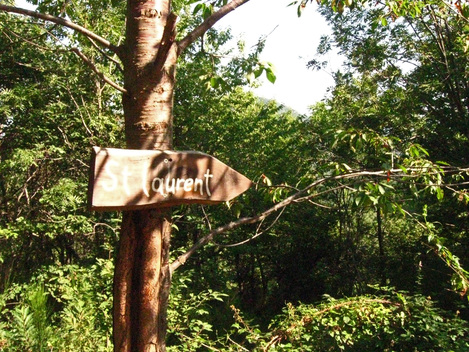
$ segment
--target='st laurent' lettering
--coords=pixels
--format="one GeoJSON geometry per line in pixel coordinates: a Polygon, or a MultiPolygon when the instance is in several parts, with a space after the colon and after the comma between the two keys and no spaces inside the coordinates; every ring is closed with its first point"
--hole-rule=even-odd
{"type": "Polygon", "coordinates": [[[208,168],[205,174],[204,173],[206,189],[208,196],[211,196],[211,194],[209,186],[209,179],[214,177],[212,176],[214,175],[210,174],[210,170],[208,168]]]}
{"type": "MultiPolygon", "coordinates": [[[[152,180],[151,184],[151,188],[154,193],[158,192],[163,196],[165,196],[163,189],[164,181],[164,180],[165,179],[156,177],[152,180]],[[158,186],[155,185],[158,184],[158,186]]],[[[148,196],[149,198],[149,195],[148,196]]]]}
{"type": "MultiPolygon", "coordinates": [[[[147,183],[148,168],[147,164],[144,164],[144,166],[142,169],[142,189],[144,194],[149,198],[150,196],[149,191],[147,187],[148,181],[147,183]]],[[[151,185],[152,189],[153,187],[153,182],[151,185]]]]}
{"type": "MultiPolygon", "coordinates": [[[[202,178],[177,178],[171,177],[171,168],[168,164],[167,175],[163,178],[159,177],[149,178],[149,174],[156,172],[150,169],[150,165],[146,162],[142,168],[140,185],[141,191],[147,198],[151,198],[153,194],[158,193],[165,198],[170,194],[176,195],[181,191],[185,193],[194,192],[204,196],[204,192],[209,197],[211,197],[210,182],[214,175],[210,173],[210,169],[207,169],[202,178]]],[[[103,189],[109,192],[115,191],[121,183],[125,193],[129,196],[132,194],[131,190],[140,187],[130,182],[132,174],[129,170],[129,166],[124,166],[119,174],[115,172],[115,168],[119,168],[119,164],[114,160],[110,160],[105,164],[104,169],[109,182],[102,182],[103,189]]]]}
{"type": "Polygon", "coordinates": [[[103,183],[103,187],[105,190],[110,192],[111,191],[115,190],[118,184],[118,180],[116,175],[112,172],[111,168],[111,164],[118,166],[120,165],[116,162],[117,161],[112,160],[105,164],[105,171],[106,173],[112,181],[111,185],[106,184],[108,183],[103,183]]]}
{"type": "MultiPolygon", "coordinates": [[[[195,180],[192,178],[183,179],[185,178],[176,178],[176,182],[174,178],[170,180],[172,180],[172,184],[169,190],[167,189],[168,193],[176,193],[183,189],[186,192],[194,191],[195,192],[199,191],[200,195],[203,195],[204,193],[203,189],[204,181],[203,179],[195,178],[195,180]]],[[[213,177],[213,176],[208,169],[204,175],[205,181],[205,189],[208,196],[211,196],[211,193],[209,185],[209,179],[213,177]]]]}
{"type": "Polygon", "coordinates": [[[126,194],[130,196],[131,193],[130,192],[128,182],[128,177],[132,175],[131,174],[128,169],[128,166],[125,166],[122,172],[123,179],[123,183],[124,189],[126,193],[126,194]]]}
{"type": "Polygon", "coordinates": [[[199,178],[177,178],[171,177],[171,169],[168,167],[168,174],[165,178],[155,177],[148,184],[147,176],[147,172],[146,168],[142,173],[142,192],[150,199],[150,195],[149,190],[166,197],[170,194],[176,194],[181,191],[199,193],[202,197],[204,194],[204,190],[209,197],[211,196],[210,183],[210,179],[213,178],[213,174],[211,174],[209,168],[205,173],[203,179],[199,178]]]}

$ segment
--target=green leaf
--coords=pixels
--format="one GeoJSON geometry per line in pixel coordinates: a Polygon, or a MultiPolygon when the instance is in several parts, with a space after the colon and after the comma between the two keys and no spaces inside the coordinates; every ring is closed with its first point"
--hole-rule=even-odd
{"type": "Polygon", "coordinates": [[[274,73],[272,69],[266,69],[266,74],[267,78],[271,83],[275,83],[276,79],[276,75],[274,73]]]}
{"type": "Polygon", "coordinates": [[[201,3],[197,4],[194,8],[193,13],[193,15],[196,15],[199,11],[203,11],[203,9],[205,6],[205,4],[201,3]]]}
{"type": "Polygon", "coordinates": [[[378,190],[380,194],[384,195],[386,191],[385,190],[381,184],[378,184],[378,190]]]}
{"type": "Polygon", "coordinates": [[[219,85],[219,81],[218,77],[212,77],[210,80],[210,84],[212,88],[217,88],[219,85]]]}
{"type": "Polygon", "coordinates": [[[441,187],[437,187],[436,190],[437,199],[440,201],[444,198],[444,192],[441,187]]]}

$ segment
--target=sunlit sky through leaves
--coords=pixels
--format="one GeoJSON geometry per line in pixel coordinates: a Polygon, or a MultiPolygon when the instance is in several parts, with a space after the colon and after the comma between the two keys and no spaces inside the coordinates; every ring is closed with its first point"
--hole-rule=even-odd
{"type": "Polygon", "coordinates": [[[341,63],[340,57],[335,53],[320,59],[331,62],[325,71],[314,71],[306,68],[307,62],[315,57],[316,50],[321,36],[330,32],[329,28],[325,21],[316,10],[316,5],[310,5],[305,8],[301,17],[297,16],[296,6],[288,6],[293,0],[251,0],[220,21],[215,28],[222,28],[231,27],[235,38],[242,38],[246,40],[247,45],[255,45],[259,37],[268,35],[265,49],[261,57],[263,61],[271,62],[275,66],[277,79],[274,85],[263,78],[264,84],[255,91],[257,95],[269,99],[274,99],[302,113],[308,112],[308,107],[321,100],[326,94],[327,88],[334,84],[331,73],[339,68],[341,63]]]}
{"type": "MultiPolygon", "coordinates": [[[[273,63],[277,80],[273,85],[263,75],[261,87],[255,89],[255,93],[261,97],[268,99],[274,99],[300,113],[307,113],[308,107],[321,100],[326,95],[327,89],[333,85],[331,73],[340,67],[341,59],[337,54],[332,53],[327,57],[320,58],[331,62],[326,70],[314,71],[306,68],[307,62],[314,58],[321,35],[329,33],[329,29],[325,21],[316,11],[316,5],[310,5],[305,8],[301,17],[297,17],[296,6],[288,6],[293,0],[251,0],[218,22],[214,28],[223,29],[231,27],[235,40],[245,40],[247,48],[256,44],[260,37],[267,36],[266,46],[260,60],[273,63]]],[[[34,8],[24,0],[17,0],[16,4],[20,7],[34,8]]]]}

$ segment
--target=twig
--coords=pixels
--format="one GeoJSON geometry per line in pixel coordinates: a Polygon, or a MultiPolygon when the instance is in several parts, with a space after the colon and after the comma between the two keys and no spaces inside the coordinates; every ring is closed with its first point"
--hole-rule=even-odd
{"type": "Polygon", "coordinates": [[[104,38],[85,28],[66,19],[25,9],[6,5],[0,4],[0,11],[19,14],[43,20],[58,24],[64,26],[84,35],[87,37],[92,39],[99,43],[104,47],[109,49],[118,55],[119,55],[119,49],[114,45],[104,38]]]}
{"type": "Polygon", "coordinates": [[[262,235],[263,234],[275,225],[283,213],[285,209],[284,207],[280,212],[279,214],[273,222],[264,230],[260,232],[259,233],[259,229],[265,219],[263,219],[260,223],[256,232],[255,235],[243,241],[237,243],[225,245],[216,243],[213,243],[219,247],[228,248],[230,248],[242,245],[247,243],[262,235]]]}
{"type": "MultiPolygon", "coordinates": [[[[10,33],[21,41],[25,42],[40,49],[40,50],[47,51],[51,51],[54,49],[51,49],[51,48],[39,45],[35,42],[24,37],[23,37],[9,28],[5,28],[3,25],[2,27],[9,31],[10,33]]],[[[12,38],[10,38],[6,32],[2,30],[2,33],[4,33],[13,45],[13,42],[12,38]]]]}
{"type": "MultiPolygon", "coordinates": [[[[311,189],[327,182],[362,177],[375,177],[388,178],[388,172],[392,172],[393,178],[416,177],[420,175],[411,175],[403,173],[401,169],[392,169],[394,170],[370,171],[361,171],[351,172],[334,176],[324,177],[313,182],[306,187],[294,194],[288,197],[274,206],[257,215],[250,217],[245,217],[222,226],[210,231],[207,235],[198,240],[188,251],[177,258],[170,266],[171,273],[185,263],[198,249],[212,241],[214,237],[221,234],[232,230],[244,225],[256,223],[262,221],[267,217],[293,203],[310,199],[317,196],[317,194],[311,195],[307,195],[311,189]]],[[[455,169],[448,169],[445,171],[456,172],[467,171],[467,168],[463,168],[455,169]]],[[[407,171],[415,171],[420,169],[412,168],[407,171]]],[[[343,188],[343,185],[338,188],[343,188]]]]}
{"type": "Polygon", "coordinates": [[[106,53],[97,45],[95,41],[90,38],[88,38],[91,43],[102,55],[115,64],[117,68],[120,72],[124,72],[123,68],[121,67],[121,63],[117,60],[106,53]]]}
{"type": "Polygon", "coordinates": [[[178,55],[183,51],[191,44],[197,39],[203,35],[206,31],[213,27],[213,25],[226,15],[234,10],[238,7],[248,2],[250,0],[232,0],[210,16],[201,24],[197,27],[184,38],[177,43],[178,49],[178,55]]]}
{"type": "Polygon", "coordinates": [[[70,50],[73,52],[85,62],[102,80],[114,88],[124,93],[127,93],[127,90],[114,82],[103,74],[104,73],[100,72],[93,62],[88,58],[77,48],[71,48],[70,50]]]}
{"type": "Polygon", "coordinates": [[[267,352],[270,348],[271,347],[277,342],[281,340],[281,336],[277,335],[273,336],[272,338],[263,350],[265,352],[267,352]]]}
{"type": "Polygon", "coordinates": [[[67,136],[64,131],[59,127],[61,126],[57,126],[58,129],[61,133],[63,137],[65,143],[68,147],[72,148],[72,146],[67,136]]]}
{"type": "Polygon", "coordinates": [[[249,350],[242,346],[231,338],[232,337],[228,337],[229,342],[230,341],[236,345],[244,351],[250,352],[249,351],[249,350]]]}
{"type": "Polygon", "coordinates": [[[325,205],[315,202],[310,199],[307,199],[308,202],[313,205],[321,208],[330,210],[334,209],[333,207],[325,205]]]}
{"type": "Polygon", "coordinates": [[[204,215],[206,222],[207,220],[207,225],[210,231],[211,229],[212,231],[212,225],[211,227],[210,219],[209,219],[207,214],[206,213],[205,208],[202,204],[201,207],[201,208],[204,215]]]}
{"type": "Polygon", "coordinates": [[[87,125],[83,116],[82,112],[80,111],[80,107],[76,100],[75,99],[69,87],[68,86],[66,87],[70,97],[76,107],[78,114],[79,114],[83,125],[90,136],[90,137],[94,137],[92,132],[87,125]]]}
{"type": "Polygon", "coordinates": [[[27,199],[27,203],[29,204],[29,195],[27,189],[28,184],[30,180],[34,177],[39,170],[39,167],[37,167],[33,172],[27,179],[24,183],[23,189],[17,198],[18,203],[19,202],[23,196],[23,194],[25,195],[27,199]]]}

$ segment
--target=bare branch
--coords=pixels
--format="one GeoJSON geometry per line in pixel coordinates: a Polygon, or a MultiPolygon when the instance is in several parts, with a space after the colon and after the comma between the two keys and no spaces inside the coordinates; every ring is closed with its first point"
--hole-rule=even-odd
{"type": "Polygon", "coordinates": [[[184,38],[178,42],[178,55],[184,50],[198,38],[200,37],[211,28],[213,27],[215,23],[234,10],[240,6],[248,2],[250,0],[232,0],[210,16],[201,24],[190,33],[184,38]]]}
{"type": "Polygon", "coordinates": [[[79,105],[73,95],[70,89],[71,88],[67,86],[67,90],[69,94],[69,95],[73,102],[76,108],[76,110],[80,116],[82,123],[88,133],[91,138],[95,137],[94,136],[92,132],[87,125],[82,113],[79,105]]]}
{"type": "Polygon", "coordinates": [[[117,47],[104,38],[85,28],[66,19],[25,9],[6,5],[0,4],[0,11],[19,14],[43,20],[47,21],[64,26],[84,35],[89,38],[101,44],[102,46],[107,48],[119,55],[119,51],[117,47]]]}
{"type": "Polygon", "coordinates": [[[323,178],[317,180],[298,192],[289,197],[263,212],[253,217],[245,217],[213,230],[203,237],[196,243],[185,253],[177,258],[177,260],[172,263],[170,267],[171,272],[172,272],[185,263],[189,257],[190,257],[200,248],[213,240],[214,237],[220,234],[230,231],[243,225],[256,223],[263,220],[272,214],[284,208],[303,196],[308,193],[308,191],[315,187],[328,181],[351,178],[363,176],[378,176],[385,175],[386,171],[369,172],[363,171],[365,172],[358,172],[323,178]]]}
{"type": "Polygon", "coordinates": [[[201,208],[207,223],[207,225],[210,231],[211,229],[212,231],[212,228],[209,217],[208,216],[205,211],[205,209],[203,205],[201,205],[201,208]]]}
{"type": "MultiPolygon", "coordinates": [[[[200,239],[185,253],[180,256],[170,265],[171,273],[182,265],[200,248],[213,240],[214,237],[237,228],[243,225],[260,222],[272,214],[287,207],[290,204],[309,200],[317,195],[311,195],[307,193],[312,189],[327,182],[354,178],[367,177],[380,177],[385,179],[389,178],[388,171],[359,171],[322,178],[313,182],[306,187],[278,203],[274,206],[255,216],[242,218],[238,220],[212,230],[205,236],[200,239]]],[[[397,178],[411,178],[418,177],[418,175],[411,175],[403,173],[401,169],[388,170],[392,175],[393,180],[397,178]]],[[[449,169],[444,170],[448,173],[455,172],[469,172],[468,168],[461,168],[449,169]]],[[[417,169],[408,169],[408,171],[414,172],[423,170],[417,169]]],[[[339,188],[345,187],[341,185],[339,188]]]]}
{"type": "Polygon", "coordinates": [[[111,86],[120,91],[127,94],[127,90],[114,82],[103,74],[103,73],[98,70],[98,69],[91,60],[84,55],[78,48],[72,48],[71,51],[73,52],[85,62],[98,76],[111,86]]]}
{"type": "Polygon", "coordinates": [[[123,68],[121,67],[121,63],[117,60],[106,53],[96,44],[97,43],[90,38],[89,39],[91,43],[102,55],[115,64],[117,68],[120,72],[124,72],[123,68]]]}
{"type": "Polygon", "coordinates": [[[225,245],[217,243],[215,243],[217,247],[230,248],[235,247],[246,244],[246,243],[250,242],[263,234],[269,230],[276,224],[283,213],[285,209],[284,207],[279,213],[275,219],[267,228],[262,231],[259,231],[263,223],[264,218],[258,226],[258,228],[255,234],[251,237],[240,242],[232,244],[225,245]]]}
{"type": "Polygon", "coordinates": [[[12,44],[14,43],[13,40],[5,31],[6,30],[10,33],[15,37],[21,41],[22,41],[36,47],[41,50],[45,51],[49,51],[53,49],[39,45],[32,40],[26,38],[20,35],[9,28],[6,27],[8,26],[2,26],[5,30],[2,30],[2,33],[9,39],[12,44]]]}

